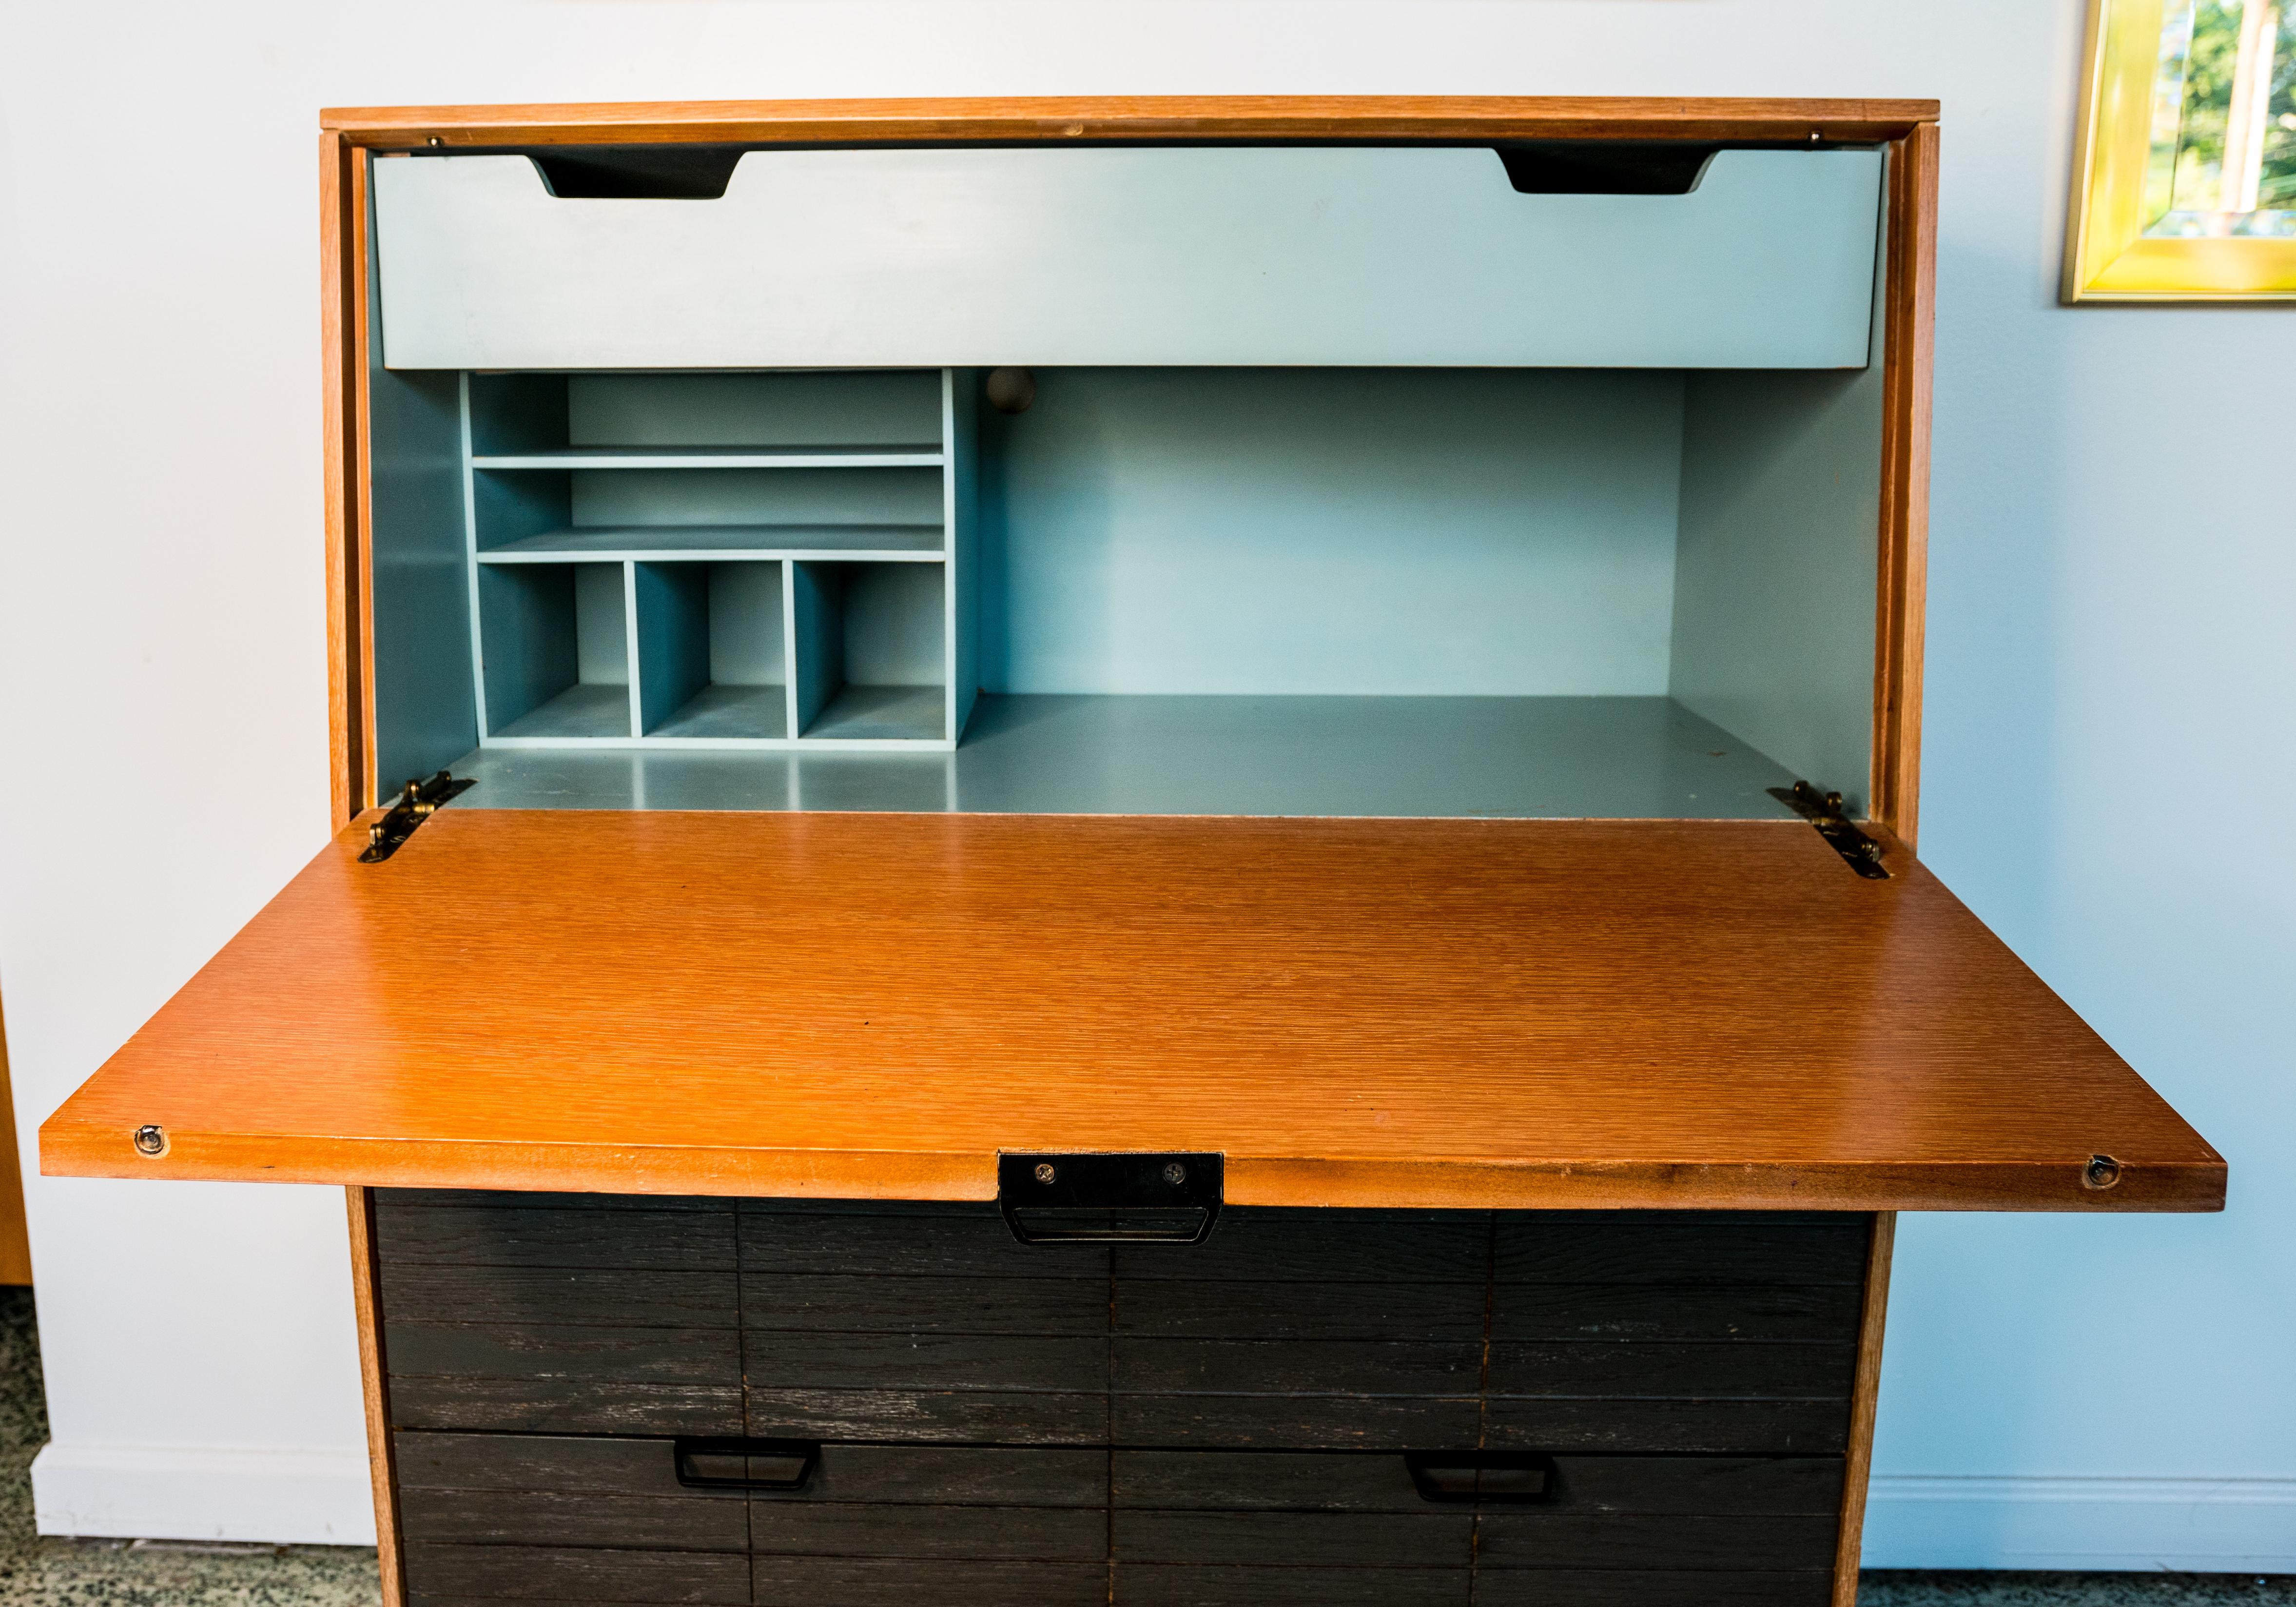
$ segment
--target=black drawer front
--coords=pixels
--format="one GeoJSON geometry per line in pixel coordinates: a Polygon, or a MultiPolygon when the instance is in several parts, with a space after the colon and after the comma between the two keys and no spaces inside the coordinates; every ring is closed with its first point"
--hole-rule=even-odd
{"type": "Polygon", "coordinates": [[[918,1561],[869,1558],[759,1555],[754,1562],[754,1602],[760,1607],[1106,1607],[1110,1573],[1104,1562],[1072,1563],[1036,1562],[918,1561]]]}
{"type": "Polygon", "coordinates": [[[409,1541],[523,1546],[601,1546],[614,1549],[745,1554],[750,1545],[746,1492],[686,1488],[677,1479],[673,1440],[663,1439],[615,1439],[399,1431],[394,1434],[401,1531],[409,1541]]]}
{"type": "Polygon", "coordinates": [[[1490,1244],[1489,1213],[1237,1209],[1226,1212],[1203,1246],[1118,1245],[1112,1265],[1112,1439],[1120,1445],[1287,1449],[1351,1449],[1474,1443],[1479,1429],[1490,1244]]]}
{"type": "Polygon", "coordinates": [[[1375,1451],[1457,1445],[1611,1455],[1834,1455],[1846,1448],[1869,1218],[1835,1215],[1227,1209],[1206,1244],[1019,1244],[991,1206],[382,1193],[376,1226],[392,1419],[399,1428],[615,1435],[728,1435],[916,1443],[1375,1451]]]}
{"type": "Polygon", "coordinates": [[[1531,1571],[1482,1569],[1475,1575],[1474,1607],[1829,1607],[1833,1580],[1830,1571],[1756,1571],[1738,1572],[1620,1570],[1531,1571]]]}
{"type": "Polygon", "coordinates": [[[735,1214],[729,1201],[378,1190],[375,1221],[382,1332],[393,1424],[403,1429],[521,1431],[538,1433],[741,1434],[742,1423],[735,1214]]]}
{"type": "Polygon", "coordinates": [[[1536,1501],[1429,1500],[1402,1455],[1118,1450],[1111,1455],[1111,1541],[1118,1602],[1257,1601],[1375,1600],[1382,1585],[1397,1600],[1515,1602],[1731,1602],[1758,1599],[1759,1587],[1783,1580],[1788,1602],[1829,1587],[1844,1469],[1840,1459],[1554,1456],[1550,1485],[1536,1501]]]}
{"type": "Polygon", "coordinates": [[[1117,1567],[1108,1600],[1117,1607],[1470,1607],[1472,1578],[1465,1568],[1427,1569],[1316,1566],[1306,1567],[1136,1564],[1117,1567]]]}
{"type": "Polygon", "coordinates": [[[409,1539],[402,1546],[402,1565],[411,1602],[479,1599],[528,1602],[614,1603],[619,1607],[662,1607],[687,1603],[742,1607],[750,1601],[750,1559],[743,1553],[711,1554],[612,1548],[458,1544],[409,1539]]]}
{"type": "Polygon", "coordinates": [[[740,1211],[741,1319],[746,1356],[748,1431],[754,1435],[849,1439],[1103,1446],[1109,1439],[1109,1253],[1105,1245],[1021,1245],[992,1205],[819,1205],[790,1201],[744,1201],[740,1211]]]}

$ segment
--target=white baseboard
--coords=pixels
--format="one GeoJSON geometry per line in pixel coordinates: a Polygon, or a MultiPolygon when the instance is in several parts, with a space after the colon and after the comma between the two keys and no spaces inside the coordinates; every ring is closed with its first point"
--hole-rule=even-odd
{"type": "Polygon", "coordinates": [[[2296,1572],[2296,1479],[2174,1479],[1879,1475],[1871,1481],[1864,1538],[1864,1564],[1866,1568],[2053,1570],[2115,1571],[2296,1572]]]}
{"type": "Polygon", "coordinates": [[[37,1455],[31,1470],[38,1534],[51,1536],[372,1546],[375,1538],[369,1466],[365,1453],[50,1443],[37,1455]]]}
{"type": "MultiPolygon", "coordinates": [[[[2296,1573],[2296,1479],[2243,1480],[1880,1475],[1872,1480],[1865,1531],[1864,1564],[1868,1567],[2296,1573]]],[[[354,1545],[374,1544],[368,1464],[363,1454],[51,1443],[31,1468],[38,1531],[42,1535],[354,1545]]]]}

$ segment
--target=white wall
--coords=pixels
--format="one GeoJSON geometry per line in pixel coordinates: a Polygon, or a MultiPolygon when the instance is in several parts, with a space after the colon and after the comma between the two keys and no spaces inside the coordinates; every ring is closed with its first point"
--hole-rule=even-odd
{"type": "MultiPolygon", "coordinates": [[[[0,32],[0,972],[25,1134],[321,843],[325,827],[314,119],[319,104],[864,94],[1341,91],[1940,96],[1946,104],[1924,852],[1943,875],[2230,1156],[2232,1209],[2202,1219],[1920,1218],[1903,1230],[1869,1562],[2296,1569],[2296,1191],[2288,1001],[2296,954],[2296,872],[2270,833],[2291,788],[2296,537],[2286,496],[2296,313],[2058,309],[2052,299],[2079,23],[2072,0],[410,0],[382,9],[284,0],[51,5],[9,0],[0,32]]],[[[30,1208],[56,1442],[38,1470],[48,1530],[349,1539],[367,1526],[340,1198],[327,1192],[31,1180],[30,1208]]]]}

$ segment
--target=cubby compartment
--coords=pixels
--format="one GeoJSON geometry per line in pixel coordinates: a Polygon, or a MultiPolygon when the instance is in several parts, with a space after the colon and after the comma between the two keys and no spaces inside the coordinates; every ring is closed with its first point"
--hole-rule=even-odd
{"type": "MultiPolygon", "coordinates": [[[[751,749],[786,746],[803,734],[862,746],[948,746],[947,566],[972,521],[971,403],[949,373],[910,369],[779,373],[467,373],[456,378],[463,545],[474,603],[473,680],[488,714],[480,748],[594,747],[609,738],[626,749],[751,749]],[[805,649],[806,675],[792,678],[791,641],[805,649]],[[610,635],[603,587],[619,585],[610,635]]],[[[385,373],[377,382],[386,396],[412,386],[385,373]]],[[[436,457],[423,464],[436,494],[436,457]]]]}
{"type": "Polygon", "coordinates": [[[782,739],[789,733],[783,562],[636,562],[632,564],[637,635],[640,732],[644,736],[696,743],[782,739]]]}
{"type": "Polygon", "coordinates": [[[488,565],[475,575],[480,640],[480,685],[488,742],[496,743],[572,742],[631,737],[633,719],[626,567],[619,562],[488,565]]]}
{"type": "Polygon", "coordinates": [[[946,742],[948,734],[945,577],[940,564],[804,562],[791,564],[794,702],[799,734],[807,739],[850,743],[946,742]]]}

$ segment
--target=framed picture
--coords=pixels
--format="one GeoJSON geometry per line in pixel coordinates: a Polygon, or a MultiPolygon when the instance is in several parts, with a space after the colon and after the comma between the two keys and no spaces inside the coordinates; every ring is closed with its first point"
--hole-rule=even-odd
{"type": "Polygon", "coordinates": [[[2065,301],[2296,299],[2296,0],[2093,0],[2063,283],[2065,301]]]}

